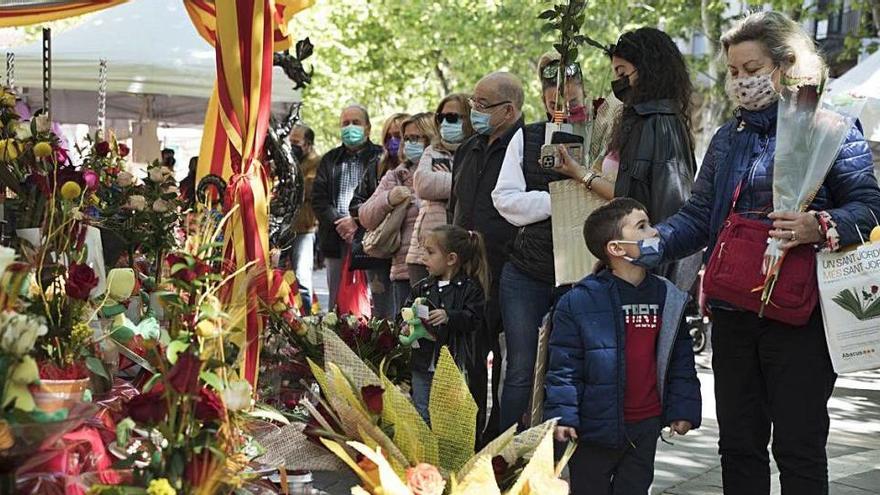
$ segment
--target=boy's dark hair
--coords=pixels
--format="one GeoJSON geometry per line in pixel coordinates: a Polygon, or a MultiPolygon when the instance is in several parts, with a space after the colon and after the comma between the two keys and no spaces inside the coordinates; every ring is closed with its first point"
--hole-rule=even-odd
{"type": "Polygon", "coordinates": [[[629,198],[615,198],[607,204],[602,206],[589,215],[584,224],[583,234],[588,250],[602,262],[607,265],[610,261],[606,253],[605,247],[611,241],[620,239],[622,235],[622,222],[625,217],[635,210],[647,211],[645,207],[639,201],[629,198]]]}

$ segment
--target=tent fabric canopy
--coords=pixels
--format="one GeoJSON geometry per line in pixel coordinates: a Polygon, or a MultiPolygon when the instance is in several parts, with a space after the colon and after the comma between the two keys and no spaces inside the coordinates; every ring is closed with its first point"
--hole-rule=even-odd
{"type": "MultiPolygon", "coordinates": [[[[98,63],[101,58],[108,60],[108,121],[125,119],[136,120],[150,119],[169,124],[186,125],[203,125],[208,98],[213,91],[216,77],[215,50],[195,30],[181,0],[134,0],[90,16],[79,26],[52,36],[52,119],[65,123],[90,123],[95,120],[97,107],[98,63]]],[[[25,98],[32,108],[40,107],[42,102],[41,41],[15,50],[15,85],[26,89],[25,98]]],[[[275,109],[280,111],[286,102],[298,101],[299,97],[281,70],[276,68],[272,92],[275,109]]]]}
{"type": "Polygon", "coordinates": [[[832,94],[842,94],[851,93],[858,96],[866,96],[868,100],[860,119],[864,129],[866,138],[871,141],[880,142],[880,51],[876,51],[840,77],[829,83],[827,90],[832,94]]]}

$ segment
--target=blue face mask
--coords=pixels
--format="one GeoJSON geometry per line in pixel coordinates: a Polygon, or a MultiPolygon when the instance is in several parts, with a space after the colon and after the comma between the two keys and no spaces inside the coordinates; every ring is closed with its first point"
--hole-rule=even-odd
{"type": "Polygon", "coordinates": [[[471,109],[470,118],[472,126],[477,133],[488,136],[494,131],[494,127],[490,124],[491,114],[482,112],[475,109],[471,109]]]}
{"type": "Polygon", "coordinates": [[[449,143],[460,143],[464,138],[463,124],[459,118],[459,121],[455,123],[450,123],[444,120],[440,126],[440,134],[443,141],[449,143]]]}
{"type": "Polygon", "coordinates": [[[425,148],[424,144],[417,142],[406,142],[404,146],[404,155],[409,162],[417,164],[424,152],[425,148]]]}
{"type": "Polygon", "coordinates": [[[615,242],[621,244],[636,244],[639,248],[639,256],[636,258],[628,257],[624,257],[625,260],[637,266],[648,269],[653,269],[660,265],[663,260],[659,237],[653,237],[638,241],[616,240],[610,242],[615,242]]]}
{"type": "Polygon", "coordinates": [[[358,146],[364,143],[366,139],[364,127],[352,124],[353,125],[346,126],[342,128],[341,135],[343,143],[347,146],[352,147],[358,146]]]}

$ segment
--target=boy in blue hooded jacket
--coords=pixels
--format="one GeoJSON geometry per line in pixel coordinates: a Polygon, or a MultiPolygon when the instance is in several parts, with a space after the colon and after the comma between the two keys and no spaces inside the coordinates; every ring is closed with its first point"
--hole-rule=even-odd
{"type": "Polygon", "coordinates": [[[629,262],[638,255],[638,241],[656,237],[644,207],[634,199],[618,198],[593,212],[584,223],[584,235],[588,249],[605,265],[605,269],[580,281],[559,301],[554,312],[545,389],[545,418],[560,418],[556,432],[557,441],[577,440],[579,445],[569,464],[572,494],[646,495],[652,483],[657,440],[664,425],[668,425],[673,433],[683,435],[701,424],[700,385],[696,374],[690,335],[684,325],[684,309],[688,296],[673,284],[629,262]]]}

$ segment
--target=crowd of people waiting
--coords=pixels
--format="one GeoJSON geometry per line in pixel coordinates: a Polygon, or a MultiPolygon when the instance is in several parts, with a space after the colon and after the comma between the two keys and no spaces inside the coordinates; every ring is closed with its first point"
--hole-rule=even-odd
{"type": "MultiPolygon", "coordinates": [[[[492,72],[477,82],[470,94],[449,94],[430,112],[392,115],[383,123],[379,143],[372,143],[369,110],[355,103],[341,110],[339,146],[317,157],[312,129],[300,124],[291,135],[306,179],[307,206],[301,214],[291,261],[307,301],[312,299],[312,251],[316,238],[326,263],[331,305],[336,300],[345,258],[356,251],[369,280],[373,316],[393,319],[418,296],[428,299],[431,309],[427,321],[433,336],[412,352],[412,398],[426,420],[431,375],[440,344],[449,346],[480,408],[479,429],[483,443],[515,424],[524,427],[532,391],[539,328],[548,312],[552,319],[544,417],[561,417],[556,439],[581,441],[571,464],[572,493],[645,494],[652,481],[655,450],[663,426],[681,435],[701,424],[701,395],[687,332],[681,329],[682,309],[702,263],[709,263],[731,213],[765,222],[786,249],[804,245],[830,252],[858,242],[880,212],[880,195],[869,148],[857,123],[850,131],[815,199],[806,212],[773,212],[772,187],[778,96],[783,88],[817,83],[826,67],[812,40],[797,23],[776,12],[759,12],[742,19],[720,39],[728,71],[726,88],[736,112],[715,134],[697,172],[691,123],[692,84],[687,64],[672,38],[658,29],[642,28],[623,34],[610,49],[614,98],[622,103],[604,151],[594,164],[579,164],[560,147],[561,162],[551,170],[539,165],[546,122],[524,123],[522,81],[508,72],[492,72]],[[584,241],[603,266],[575,286],[556,287],[549,183],[570,178],[611,202],[593,213],[584,226],[584,241]],[[363,238],[398,208],[405,208],[398,250],[388,259],[370,259],[362,253],[363,238]],[[490,352],[494,356],[491,374],[486,362],[490,352]]],[[[783,494],[827,494],[828,403],[836,378],[828,356],[819,308],[804,326],[768,319],[725,300],[711,300],[714,377],[724,494],[768,494],[770,489],[769,441],[780,472],[783,494]]],[[[564,92],[568,122],[582,122],[589,116],[580,66],[562,67],[568,77],[564,92]]],[[[537,67],[549,121],[557,98],[558,55],[547,53],[537,67]]]]}

